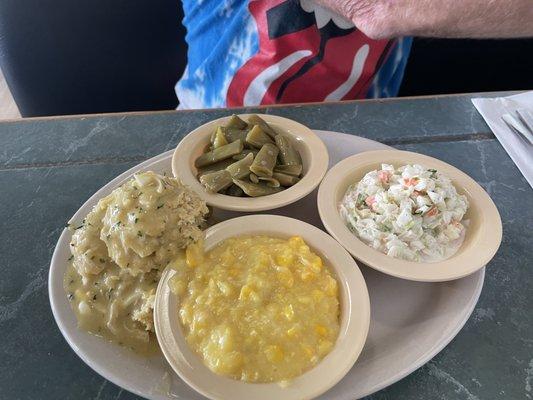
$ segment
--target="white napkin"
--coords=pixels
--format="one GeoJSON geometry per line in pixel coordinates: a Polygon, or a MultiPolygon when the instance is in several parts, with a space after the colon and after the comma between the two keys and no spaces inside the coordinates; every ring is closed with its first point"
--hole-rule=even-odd
{"type": "Polygon", "coordinates": [[[526,109],[533,113],[533,91],[523,93],[507,97],[489,98],[473,98],[472,101],[474,105],[515,164],[529,183],[533,188],[533,147],[513,132],[510,129],[501,118],[501,116],[508,113],[514,114],[516,109],[526,109]]]}

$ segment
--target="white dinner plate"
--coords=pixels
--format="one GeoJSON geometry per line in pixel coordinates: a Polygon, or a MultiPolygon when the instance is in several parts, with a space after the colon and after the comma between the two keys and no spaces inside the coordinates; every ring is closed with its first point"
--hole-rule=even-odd
{"type": "MultiPolygon", "coordinates": [[[[484,268],[469,276],[454,281],[439,283],[426,283],[409,281],[388,276],[360,264],[370,294],[371,312],[370,331],[362,353],[354,366],[336,386],[321,396],[320,399],[341,400],[353,400],[373,393],[401,379],[427,362],[445,347],[456,335],[465,323],[476,305],[482,288],[485,272],[484,268]]],[[[146,398],[156,400],[177,399],[187,400],[205,399],[177,377],[161,355],[145,358],[78,329],[75,317],[63,289],[63,277],[70,254],[69,247],[71,232],[65,229],[60,236],[52,258],[49,275],[49,296],[53,313],[60,330],[76,354],[94,370],[105,378],[125,389],[146,398]]],[[[71,220],[75,222],[81,221],[96,203],[136,172],[142,170],[171,173],[172,150],[144,162],[118,176],[93,195],[76,213],[71,220]]],[[[364,138],[332,132],[316,131],[328,148],[330,157],[330,166],[349,156],[363,151],[385,149],[389,147],[364,138]]],[[[302,200],[285,207],[267,212],[297,218],[322,228],[316,205],[316,190],[302,200]]],[[[243,213],[215,210],[212,217],[214,223],[243,213]]]]}

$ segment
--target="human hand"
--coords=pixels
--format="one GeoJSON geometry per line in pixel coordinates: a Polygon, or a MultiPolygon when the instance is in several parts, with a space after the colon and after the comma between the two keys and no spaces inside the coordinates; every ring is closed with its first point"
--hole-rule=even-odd
{"type": "Polygon", "coordinates": [[[500,0],[496,1],[478,0],[324,0],[314,0],[319,4],[330,9],[348,19],[360,30],[369,37],[373,39],[381,39],[402,36],[416,36],[462,38],[500,38],[533,37],[533,11],[532,0],[500,0]]]}

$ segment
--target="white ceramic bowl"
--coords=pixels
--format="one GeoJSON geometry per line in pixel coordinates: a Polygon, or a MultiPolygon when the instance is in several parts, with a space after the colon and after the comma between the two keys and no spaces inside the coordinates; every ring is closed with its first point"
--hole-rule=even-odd
{"type": "MultiPolygon", "coordinates": [[[[192,131],[180,142],[175,150],[172,161],[172,169],[174,176],[179,177],[183,183],[192,188],[209,205],[222,209],[245,212],[253,212],[274,209],[290,204],[304,197],[317,187],[327,171],[329,158],[327,148],[317,135],[307,127],[293,120],[277,116],[260,114],[260,117],[273,126],[278,132],[291,138],[293,144],[301,155],[303,166],[303,178],[296,184],[278,193],[267,196],[253,198],[241,197],[234,197],[221,194],[208,192],[196,177],[197,170],[193,163],[202,153],[209,141],[211,135],[217,126],[224,125],[230,116],[214,120],[199,127],[192,131]]],[[[245,119],[250,114],[241,114],[241,118],[245,119]]]]}
{"type": "Polygon", "coordinates": [[[458,169],[440,160],[427,156],[411,152],[395,150],[377,150],[358,154],[347,158],[335,165],[327,174],[319,188],[318,199],[318,208],[321,220],[330,234],[356,258],[369,266],[392,276],[417,281],[448,281],[466,276],[482,268],[492,259],[499,247],[502,237],[502,224],[497,208],[488,195],[473,179],[458,169]],[[469,221],[464,242],[456,253],[448,259],[438,262],[412,262],[390,257],[368,246],[349,230],[340,216],[338,208],[349,185],[361,180],[365,174],[375,169],[380,169],[381,163],[391,164],[397,167],[408,164],[420,164],[428,168],[435,168],[449,177],[459,193],[466,195],[470,204],[464,219],[469,221]]]}
{"type": "Polygon", "coordinates": [[[263,234],[287,238],[294,235],[300,235],[304,240],[334,271],[339,284],[341,312],[339,336],[333,349],[323,360],[312,369],[291,381],[286,388],[275,383],[269,384],[247,383],[218,375],[207,368],[199,357],[189,347],[184,337],[178,317],[178,298],[169,290],[168,281],[174,274],[174,270],[168,270],[163,274],[157,290],[154,314],[154,319],[157,336],[162,351],[170,365],[179,376],[192,387],[208,398],[219,400],[261,400],[282,399],[286,400],[309,399],[319,395],[336,384],[353,366],[363,347],[368,333],[370,318],[370,308],[368,292],[363,276],[353,258],[332,238],[320,229],[301,221],[286,217],[271,215],[252,215],[232,219],[215,225],[206,231],[205,249],[209,250],[217,243],[227,238],[240,235],[263,234]]]}

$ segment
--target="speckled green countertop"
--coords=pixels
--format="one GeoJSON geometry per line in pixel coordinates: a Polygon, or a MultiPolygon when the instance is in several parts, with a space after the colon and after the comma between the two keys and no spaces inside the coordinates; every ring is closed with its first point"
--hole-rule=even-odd
{"type": "MultiPolygon", "coordinates": [[[[112,178],[143,160],[173,148],[185,134],[200,124],[227,114],[225,110],[192,111],[105,115],[34,119],[0,123],[0,272],[0,399],[133,399],[137,397],[113,385],[95,373],[79,359],[69,347],[56,326],[48,302],[47,277],[51,255],[64,224],[87,198],[112,178]]],[[[386,143],[395,147],[435,156],[460,168],[480,183],[492,197],[500,211],[504,230],[503,243],[488,269],[484,288],[477,306],[464,328],[450,344],[430,362],[399,382],[373,395],[368,399],[464,399],[533,399],[533,267],[532,262],[533,192],[472,105],[470,99],[478,94],[388,100],[288,106],[264,108],[260,112],[281,115],[300,121],[312,128],[350,133],[386,143]]]]}

